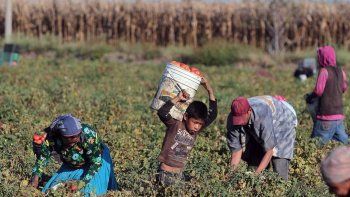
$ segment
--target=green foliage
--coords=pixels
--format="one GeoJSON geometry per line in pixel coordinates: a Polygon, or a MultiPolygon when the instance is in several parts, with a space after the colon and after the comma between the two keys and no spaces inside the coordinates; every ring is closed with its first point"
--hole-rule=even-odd
{"type": "Polygon", "coordinates": [[[188,46],[179,46],[171,45],[164,47],[160,47],[155,45],[151,43],[133,43],[133,44],[125,42],[118,42],[116,46],[116,50],[122,53],[129,54],[133,55],[135,59],[147,60],[163,58],[161,59],[167,59],[168,61],[178,59],[182,56],[185,55],[192,55],[194,49],[188,46]]]}
{"type": "Polygon", "coordinates": [[[344,66],[349,64],[350,62],[349,50],[344,48],[339,48],[336,50],[337,64],[343,66],[344,66]]]}
{"type": "Polygon", "coordinates": [[[132,44],[125,42],[118,42],[117,45],[117,50],[124,53],[131,54],[132,54],[138,58],[147,59],[154,59],[160,57],[161,57],[161,49],[152,44],[148,43],[136,43],[132,44]]]}
{"type": "Polygon", "coordinates": [[[39,42],[37,38],[29,36],[25,36],[21,34],[14,34],[13,37],[14,43],[19,44],[21,49],[21,52],[28,52],[43,53],[49,51],[51,51],[57,49],[60,45],[60,40],[56,37],[47,35],[41,38],[39,42]]]}
{"type": "Polygon", "coordinates": [[[104,44],[100,42],[92,43],[84,43],[76,42],[61,44],[61,41],[56,37],[47,35],[42,37],[39,41],[35,38],[18,34],[14,38],[14,42],[20,45],[21,53],[34,53],[34,55],[38,54],[42,54],[46,56],[58,58],[74,58],[96,60],[102,58],[105,54],[111,52],[113,48],[111,45],[104,44]]]}
{"type": "MultiPolygon", "coordinates": [[[[272,58],[279,64],[283,64],[287,62],[295,62],[295,63],[305,58],[317,58],[317,47],[313,48],[310,48],[304,49],[300,51],[292,51],[282,53],[277,56],[273,56],[272,58]]],[[[337,65],[346,66],[347,64],[348,66],[350,61],[349,50],[343,47],[335,46],[337,62],[337,65]]]]}
{"type": "Polygon", "coordinates": [[[263,51],[256,48],[245,45],[234,44],[223,40],[216,40],[209,42],[200,47],[195,50],[193,54],[188,56],[184,56],[183,58],[193,63],[208,65],[217,65],[219,66],[224,65],[228,65],[236,62],[249,61],[255,61],[260,58],[263,58],[263,51]]]}
{"type": "MultiPolygon", "coordinates": [[[[319,167],[321,158],[332,148],[340,144],[332,143],[324,147],[318,147],[316,142],[309,139],[313,123],[305,110],[303,95],[313,89],[314,79],[302,83],[295,81],[292,77],[293,67],[274,67],[268,68],[252,67],[247,64],[243,67],[222,66],[218,67],[207,67],[196,65],[204,73],[208,75],[217,96],[219,108],[219,115],[216,121],[199,136],[184,173],[191,177],[191,181],[164,189],[154,184],[158,165],[157,157],[160,151],[165,129],[154,112],[149,109],[150,102],[155,93],[157,85],[165,65],[150,63],[119,63],[104,61],[94,58],[85,58],[81,59],[69,56],[58,58],[39,53],[37,56],[24,55],[18,67],[0,67],[0,86],[0,164],[0,196],[37,196],[40,192],[27,186],[35,159],[31,149],[31,142],[33,133],[47,126],[53,118],[62,113],[71,113],[97,128],[101,137],[110,148],[118,181],[122,191],[108,192],[110,196],[256,196],[330,196],[327,189],[320,176],[319,167]],[[225,127],[226,117],[232,99],[240,95],[247,96],[264,95],[283,94],[296,109],[299,121],[295,151],[295,156],[290,165],[290,181],[284,182],[269,169],[259,176],[255,176],[243,163],[236,173],[231,173],[228,165],[230,154],[226,144],[226,131],[225,127]]],[[[196,99],[208,102],[206,92],[200,87],[196,99]]],[[[52,162],[45,173],[49,175],[59,168],[59,163],[52,162]]],[[[73,196],[68,190],[61,189],[51,196],[73,196]]],[[[345,100],[345,113],[349,113],[349,101],[345,100]]]]}

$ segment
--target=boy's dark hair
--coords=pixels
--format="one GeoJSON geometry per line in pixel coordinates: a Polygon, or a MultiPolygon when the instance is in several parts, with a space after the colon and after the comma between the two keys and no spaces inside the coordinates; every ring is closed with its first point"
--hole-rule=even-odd
{"type": "Polygon", "coordinates": [[[208,115],[208,111],[207,107],[203,102],[199,101],[193,101],[188,107],[186,111],[188,118],[192,118],[206,120],[206,119],[208,115]]]}

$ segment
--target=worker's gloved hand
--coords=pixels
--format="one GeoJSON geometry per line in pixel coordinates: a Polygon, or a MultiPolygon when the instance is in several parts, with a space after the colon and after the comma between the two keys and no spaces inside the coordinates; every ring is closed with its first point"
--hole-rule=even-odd
{"type": "Polygon", "coordinates": [[[313,92],[311,93],[307,93],[304,97],[306,101],[307,104],[309,104],[313,103],[313,99],[317,97],[317,95],[313,92]]]}

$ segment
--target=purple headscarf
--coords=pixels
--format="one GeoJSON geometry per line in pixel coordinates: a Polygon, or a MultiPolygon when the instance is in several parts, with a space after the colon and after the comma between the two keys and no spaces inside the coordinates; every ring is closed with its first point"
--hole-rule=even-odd
{"type": "Polygon", "coordinates": [[[326,46],[318,48],[317,52],[318,58],[318,63],[321,67],[332,66],[336,66],[336,57],[334,48],[330,46],[326,46]]]}
{"type": "Polygon", "coordinates": [[[63,136],[67,137],[74,136],[80,133],[82,128],[81,124],[79,119],[76,118],[70,114],[64,114],[66,115],[61,115],[59,116],[51,123],[50,128],[51,129],[55,130],[61,134],[63,136]]]}

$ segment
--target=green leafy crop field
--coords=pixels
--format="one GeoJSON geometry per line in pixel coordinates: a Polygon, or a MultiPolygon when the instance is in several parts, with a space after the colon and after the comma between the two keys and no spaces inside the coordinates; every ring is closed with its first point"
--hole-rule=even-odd
{"type": "MultiPolygon", "coordinates": [[[[316,142],[309,138],[312,127],[311,119],[305,110],[303,95],[313,88],[314,78],[304,83],[295,81],[292,75],[294,67],[288,66],[265,68],[244,64],[229,66],[212,67],[198,66],[207,76],[213,87],[218,100],[219,108],[218,118],[211,126],[201,133],[191,154],[185,172],[192,179],[183,185],[178,184],[168,188],[161,188],[154,184],[158,166],[157,157],[160,151],[165,129],[154,112],[150,110],[149,106],[166,63],[147,62],[135,63],[118,63],[110,61],[88,60],[73,58],[57,58],[46,55],[24,56],[18,67],[0,67],[0,76],[0,196],[34,196],[41,195],[39,191],[27,186],[35,159],[32,149],[32,135],[49,124],[58,114],[71,113],[97,128],[99,134],[110,148],[118,181],[122,191],[109,192],[107,196],[161,196],[165,195],[184,196],[331,196],[320,175],[319,168],[320,159],[332,148],[340,144],[332,143],[324,147],[318,147],[316,142]],[[242,164],[237,173],[231,173],[228,163],[230,155],[226,142],[226,118],[232,99],[239,95],[252,96],[265,94],[283,94],[296,109],[299,121],[295,154],[290,167],[290,180],[286,182],[278,178],[270,169],[258,176],[252,175],[252,171],[242,164]]],[[[195,98],[208,103],[207,95],[201,87],[195,98]]],[[[53,161],[47,169],[48,175],[58,169],[59,163],[53,161]]],[[[50,195],[57,196],[74,195],[64,189],[60,189],[50,195]]],[[[349,114],[349,100],[346,100],[345,112],[349,114]]]]}

